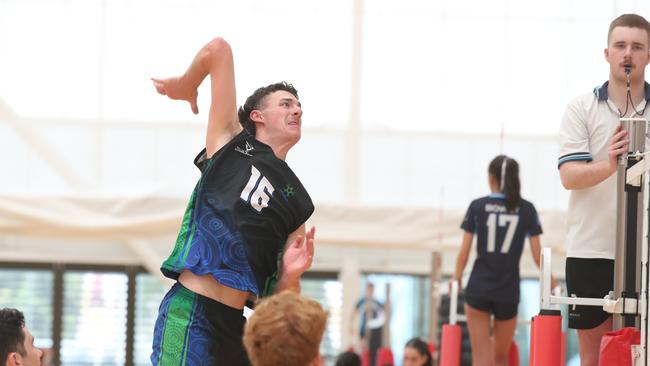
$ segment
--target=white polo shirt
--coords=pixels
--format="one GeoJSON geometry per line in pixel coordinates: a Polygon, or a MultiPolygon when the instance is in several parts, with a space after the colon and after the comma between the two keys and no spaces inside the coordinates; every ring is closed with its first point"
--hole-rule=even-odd
{"type": "MultiPolygon", "coordinates": [[[[615,259],[616,241],[616,195],[617,185],[616,173],[594,187],[576,190],[571,190],[568,211],[567,257],[615,259]]],[[[558,162],[558,168],[564,163],[572,161],[599,161],[608,159],[608,148],[615,129],[619,124],[619,113],[615,104],[608,99],[607,82],[601,86],[594,89],[591,93],[585,94],[571,101],[565,110],[560,129],[560,150],[558,162]]],[[[645,83],[645,100],[635,107],[638,112],[642,111],[650,99],[650,85],[645,83]]],[[[647,120],[650,115],[650,107],[645,110],[644,116],[647,120]]],[[[646,137],[646,146],[650,146],[650,140],[646,137]]]]}

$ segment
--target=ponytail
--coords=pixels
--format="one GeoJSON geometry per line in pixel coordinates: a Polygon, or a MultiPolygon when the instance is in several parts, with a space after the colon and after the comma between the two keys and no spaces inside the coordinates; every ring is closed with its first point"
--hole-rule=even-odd
{"type": "Polygon", "coordinates": [[[505,195],[506,208],[508,212],[513,212],[519,207],[521,199],[520,189],[519,172],[518,164],[515,160],[504,155],[500,155],[493,159],[488,168],[488,173],[495,178],[499,187],[501,192],[505,195]]]}

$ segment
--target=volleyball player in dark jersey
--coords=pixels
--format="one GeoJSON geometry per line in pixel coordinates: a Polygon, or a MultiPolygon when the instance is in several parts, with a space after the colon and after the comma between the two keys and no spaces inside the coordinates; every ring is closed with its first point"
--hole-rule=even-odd
{"type": "Polygon", "coordinates": [[[165,79],[153,79],[156,90],[169,98],[188,101],[194,113],[198,113],[197,88],[208,74],[211,80],[211,105],[209,113],[205,149],[199,153],[194,162],[201,172],[201,176],[190,198],[174,249],[161,268],[164,275],[178,281],[163,298],[155,328],[151,360],[154,365],[220,365],[229,366],[250,365],[242,342],[244,322],[243,307],[251,300],[285,289],[299,291],[300,276],[312,265],[314,228],[306,232],[305,223],[314,210],[311,199],[299,180],[284,161],[288,151],[300,140],[302,110],[296,91],[290,84],[279,83],[260,88],[249,97],[237,112],[232,51],[228,43],[219,37],[205,45],[198,53],[189,68],[182,76],[165,79]]]}
{"type": "Polygon", "coordinates": [[[514,335],[519,297],[519,263],[524,244],[525,238],[529,237],[534,261],[539,267],[541,227],[536,210],[532,203],[521,198],[518,165],[514,159],[501,155],[493,159],[488,168],[490,195],[475,200],[470,204],[461,226],[464,233],[453,279],[459,282],[468,259],[473,239],[476,234],[477,254],[465,292],[466,305],[465,309],[472,350],[473,365],[507,365],[507,355],[514,335]],[[490,339],[490,316],[494,314],[493,343],[490,339]]]}

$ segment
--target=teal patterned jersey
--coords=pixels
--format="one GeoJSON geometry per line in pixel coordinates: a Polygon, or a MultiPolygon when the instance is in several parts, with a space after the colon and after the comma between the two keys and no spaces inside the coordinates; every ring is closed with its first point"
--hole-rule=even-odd
{"type": "Polygon", "coordinates": [[[195,164],[201,171],[201,177],[194,189],[183,217],[181,228],[172,253],[163,263],[161,269],[165,276],[176,280],[185,268],[197,275],[211,275],[225,286],[263,296],[272,293],[276,278],[278,262],[289,234],[299,228],[313,213],[314,207],[309,195],[299,180],[287,164],[276,157],[269,146],[257,140],[245,130],[207,160],[205,149],[195,158],[195,164]]]}

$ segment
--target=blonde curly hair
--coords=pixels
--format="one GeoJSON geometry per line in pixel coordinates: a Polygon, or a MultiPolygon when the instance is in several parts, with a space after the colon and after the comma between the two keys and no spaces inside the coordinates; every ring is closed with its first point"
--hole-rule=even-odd
{"type": "Polygon", "coordinates": [[[249,318],[245,328],[243,340],[250,360],[253,366],[307,366],[319,356],[320,343],[324,332],[327,318],[327,313],[318,302],[290,291],[284,291],[264,299],[256,306],[254,314],[249,318]]]}

